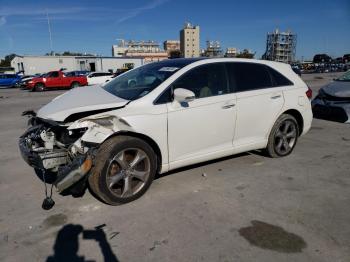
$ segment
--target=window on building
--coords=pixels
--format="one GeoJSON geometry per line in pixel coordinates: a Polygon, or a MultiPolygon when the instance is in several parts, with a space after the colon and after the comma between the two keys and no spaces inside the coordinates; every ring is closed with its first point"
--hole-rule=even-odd
{"type": "Polygon", "coordinates": [[[63,59],[59,59],[59,64],[63,64],[63,59]]]}

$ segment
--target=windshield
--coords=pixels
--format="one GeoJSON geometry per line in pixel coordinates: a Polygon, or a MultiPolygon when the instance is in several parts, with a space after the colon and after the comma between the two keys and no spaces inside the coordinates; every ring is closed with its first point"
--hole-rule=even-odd
{"type": "Polygon", "coordinates": [[[337,79],[335,80],[338,81],[350,81],[350,71],[347,71],[346,73],[337,79]]]}
{"type": "Polygon", "coordinates": [[[144,96],[148,94],[168,78],[181,68],[194,61],[193,59],[174,59],[172,60],[167,60],[159,62],[148,64],[127,72],[117,77],[103,86],[106,91],[114,95],[127,100],[135,100],[144,96]]]}

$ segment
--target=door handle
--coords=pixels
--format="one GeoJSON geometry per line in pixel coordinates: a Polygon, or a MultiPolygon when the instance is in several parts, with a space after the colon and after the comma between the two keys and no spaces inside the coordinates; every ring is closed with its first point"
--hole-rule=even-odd
{"type": "Polygon", "coordinates": [[[235,104],[229,104],[222,106],[223,109],[227,109],[231,108],[235,106],[235,104]]]}
{"type": "Polygon", "coordinates": [[[279,95],[275,95],[271,96],[271,99],[276,99],[281,98],[281,97],[280,93],[279,95]]]}

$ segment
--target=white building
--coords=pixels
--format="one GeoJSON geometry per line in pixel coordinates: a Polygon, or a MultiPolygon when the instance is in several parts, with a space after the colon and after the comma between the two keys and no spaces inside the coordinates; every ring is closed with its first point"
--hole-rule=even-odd
{"type": "Polygon", "coordinates": [[[144,58],[145,62],[155,62],[163,60],[168,58],[168,53],[160,48],[160,44],[155,41],[133,41],[135,40],[126,41],[120,38],[118,44],[112,46],[112,56],[115,57],[140,57],[144,58]]]}
{"type": "Polygon", "coordinates": [[[117,69],[125,67],[124,65],[129,63],[134,64],[134,68],[140,66],[144,64],[144,58],[106,57],[82,56],[17,56],[11,61],[11,65],[17,73],[23,71],[25,75],[30,75],[40,73],[44,73],[50,71],[58,70],[64,68],[68,71],[82,70],[93,71],[111,71],[111,69],[114,73],[117,69]]]}

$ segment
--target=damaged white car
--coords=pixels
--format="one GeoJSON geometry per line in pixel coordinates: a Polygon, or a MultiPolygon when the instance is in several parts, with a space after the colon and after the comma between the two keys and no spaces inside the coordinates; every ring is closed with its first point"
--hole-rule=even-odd
{"type": "Polygon", "coordinates": [[[132,201],[142,196],[149,187],[157,173],[163,173],[173,169],[250,150],[265,149],[271,157],[285,156],[291,153],[300,135],[304,134],[310,129],[312,118],[310,101],[311,91],[301,79],[294,73],[289,65],[267,61],[221,58],[219,59],[176,59],[148,64],[124,73],[102,87],[84,87],[74,89],[56,98],[37,112],[27,112],[31,117],[30,122],[31,126],[20,138],[19,144],[23,158],[30,165],[52,179],[53,183],[61,194],[79,195],[88,187],[104,202],[115,205],[132,201]]]}

